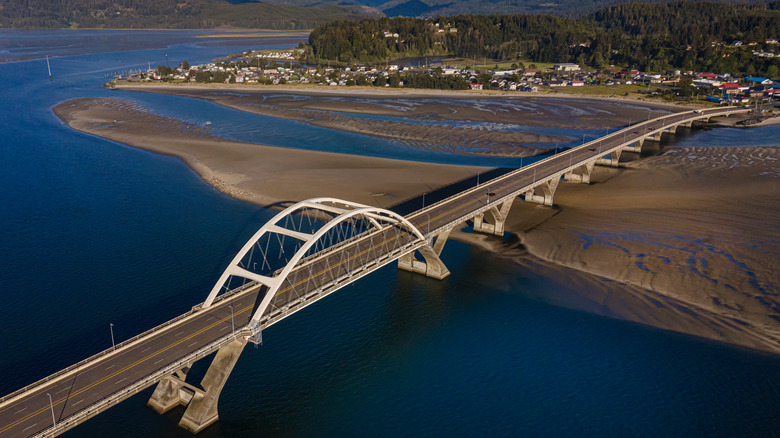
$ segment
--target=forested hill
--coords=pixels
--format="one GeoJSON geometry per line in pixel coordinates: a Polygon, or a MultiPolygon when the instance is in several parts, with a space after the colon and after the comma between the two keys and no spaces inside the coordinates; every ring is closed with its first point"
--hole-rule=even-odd
{"type": "Polygon", "coordinates": [[[575,19],[540,15],[464,15],[431,19],[387,18],[332,22],[319,26],[310,34],[309,60],[327,59],[345,62],[381,62],[399,57],[449,55],[467,58],[506,60],[522,58],[538,62],[574,62],[599,68],[609,65],[632,66],[643,70],[658,71],[675,68],[736,72],[743,71],[765,72],[771,65],[780,66],[780,58],[763,58],[752,55],[753,50],[767,50],[766,40],[780,38],[780,1],[757,6],[717,3],[676,1],[665,3],[630,3],[603,9],[589,16],[575,19]],[[737,41],[744,41],[745,47],[728,46],[737,41]],[[753,42],[759,43],[749,50],[746,45],[753,42]]]}
{"type": "Polygon", "coordinates": [[[193,29],[238,28],[307,29],[331,20],[357,17],[359,10],[350,10],[339,6],[305,7],[256,3],[231,4],[225,1],[193,0],[0,0],[0,27],[11,28],[66,28],[70,27],[109,28],[144,28],[193,29]]]}

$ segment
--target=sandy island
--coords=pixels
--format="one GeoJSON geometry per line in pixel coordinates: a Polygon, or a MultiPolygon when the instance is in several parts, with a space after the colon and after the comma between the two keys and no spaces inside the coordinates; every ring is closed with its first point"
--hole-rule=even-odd
{"type": "Polygon", "coordinates": [[[211,84],[206,85],[122,84],[117,89],[164,94],[203,99],[234,109],[273,117],[290,119],[317,126],[393,140],[422,150],[492,156],[530,156],[543,152],[537,145],[572,142],[571,137],[533,133],[532,130],[517,132],[501,129],[508,126],[559,128],[576,128],[611,129],[674,110],[669,105],[612,98],[590,99],[575,99],[552,95],[518,95],[409,89],[395,90],[373,89],[332,90],[324,87],[308,88],[211,84]],[[361,113],[403,119],[377,120],[359,117],[361,113]],[[427,101],[418,98],[436,98],[427,101]],[[416,123],[409,121],[410,117],[416,119],[416,123]]]}
{"type": "MultiPolygon", "coordinates": [[[[663,154],[624,164],[623,169],[596,169],[593,185],[560,184],[553,209],[516,201],[507,224],[516,237],[507,241],[460,231],[453,236],[523,264],[564,287],[537,298],[560,305],[780,354],[780,302],[778,298],[780,237],[777,221],[780,199],[777,183],[780,172],[780,148],[667,148],[663,154]]],[[[207,128],[156,115],[121,99],[78,99],[55,106],[54,112],[73,128],[147,150],[180,157],[211,184],[229,195],[262,205],[317,196],[333,196],[384,207],[483,170],[479,168],[431,164],[279,148],[228,141],[215,136],[207,128]]],[[[327,105],[314,99],[307,106],[327,105]]]]}

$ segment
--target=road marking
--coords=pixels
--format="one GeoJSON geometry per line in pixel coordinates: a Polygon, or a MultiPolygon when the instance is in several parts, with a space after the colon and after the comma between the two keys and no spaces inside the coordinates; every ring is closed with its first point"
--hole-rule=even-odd
{"type": "Polygon", "coordinates": [[[21,409],[20,410],[15,412],[14,415],[19,414],[19,413],[24,411],[25,410],[29,408],[26,407],[21,409]]]}
{"type": "Polygon", "coordinates": [[[112,364],[111,366],[105,368],[105,370],[108,370],[114,367],[115,367],[116,364],[112,364]]]}
{"type": "Polygon", "coordinates": [[[219,330],[222,331],[223,331],[228,329],[227,325],[226,327],[225,325],[224,327],[219,330]]]}
{"type": "Polygon", "coordinates": [[[184,332],[182,331],[181,331],[177,333],[173,336],[178,336],[182,334],[184,332]]]}
{"type": "Polygon", "coordinates": [[[198,342],[196,341],[189,345],[188,346],[187,348],[191,347],[197,344],[198,342]]]}
{"type": "Polygon", "coordinates": [[[140,351],[142,352],[142,353],[150,349],[152,347],[150,346],[145,349],[140,351]]]}
{"type": "Polygon", "coordinates": [[[123,381],[126,380],[126,377],[121,379],[118,381],[114,383],[117,384],[118,384],[123,381]]]}
{"type": "Polygon", "coordinates": [[[37,423],[35,423],[31,425],[26,428],[22,430],[25,431],[37,425],[37,423]]]}
{"type": "Polygon", "coordinates": [[[74,406],[78,404],[83,402],[84,400],[85,399],[81,399],[78,401],[73,403],[72,405],[74,406]]]}
{"type": "Polygon", "coordinates": [[[157,364],[163,361],[165,359],[159,359],[159,360],[153,363],[154,364],[156,365],[157,364]]]}
{"type": "Polygon", "coordinates": [[[61,390],[56,392],[55,394],[59,394],[60,393],[68,390],[71,389],[71,386],[68,386],[66,387],[61,390]]]}

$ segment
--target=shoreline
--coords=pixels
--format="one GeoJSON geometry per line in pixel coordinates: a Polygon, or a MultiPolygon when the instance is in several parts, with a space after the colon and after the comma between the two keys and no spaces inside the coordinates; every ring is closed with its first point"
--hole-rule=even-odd
{"type": "MultiPolygon", "coordinates": [[[[780,158],[779,148],[691,148],[704,159],[681,164],[681,149],[670,148],[660,155],[624,164],[622,169],[598,169],[590,186],[562,182],[553,209],[515,201],[506,228],[517,237],[505,245],[498,239],[456,231],[452,237],[505,257],[536,272],[544,272],[561,285],[587,284],[582,293],[538,298],[567,307],[780,354],[780,304],[772,293],[778,289],[776,257],[761,257],[761,253],[780,254],[780,237],[769,225],[780,206],[775,187],[780,171],[775,164],[780,158]],[[757,220],[739,212],[757,207],[766,212],[757,220]],[[670,239],[669,230],[700,239],[670,239]],[[767,242],[742,245],[744,239],[760,240],[767,242]],[[752,199],[744,200],[744,193],[753,193],[752,199]]],[[[478,172],[480,168],[430,164],[270,147],[228,141],[209,134],[207,129],[132,109],[120,98],[68,100],[53,109],[70,127],[128,145],[181,158],[207,182],[227,195],[263,206],[279,202],[331,194],[357,202],[384,207],[478,172]],[[409,181],[425,174],[427,181],[409,181]],[[247,161],[260,155],[262,163],[247,161]],[[279,187],[298,187],[290,192],[279,187]]]]}

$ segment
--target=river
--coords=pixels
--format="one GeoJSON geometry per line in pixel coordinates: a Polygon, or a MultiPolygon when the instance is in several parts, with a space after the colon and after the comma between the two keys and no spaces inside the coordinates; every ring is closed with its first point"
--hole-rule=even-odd
{"type": "MultiPolygon", "coordinates": [[[[532,298],[567,286],[463,243],[449,242],[443,257],[453,276],[441,283],[387,266],[264,332],[264,345],[245,350],[220,398],[220,421],[202,433],[203,437],[305,436],[780,436],[780,357],[563,308],[532,298]]],[[[272,215],[270,211],[226,197],[203,182],[180,161],[73,131],[55,117],[49,108],[70,98],[104,96],[133,98],[160,113],[195,121],[232,118],[236,112],[205,102],[175,97],[111,91],[100,88],[109,73],[160,64],[197,63],[250,48],[281,48],[298,42],[277,37],[196,39],[195,31],[0,31],[0,80],[3,85],[0,119],[0,296],[4,305],[0,335],[0,393],[5,394],[110,346],[110,323],[118,342],[182,313],[203,300],[222,270],[248,237],[272,215]],[[44,56],[49,55],[54,78],[49,82],[44,56]]],[[[145,406],[151,388],[63,435],[73,437],[192,436],[176,426],[182,410],[160,416],[145,406]]],[[[240,115],[265,126],[242,130],[238,122],[224,135],[249,140],[261,136],[280,146],[346,151],[351,143],[369,144],[377,156],[392,142],[298,124],[292,132],[257,115],[240,115]]],[[[735,132],[724,130],[701,131],[682,140],[685,144],[762,144],[780,134],[776,127],[735,132]]],[[[459,155],[416,155],[426,161],[461,162],[459,155]]],[[[473,164],[505,165],[511,163],[484,158],[473,164]]],[[[191,375],[206,372],[200,362],[191,375]]]]}

